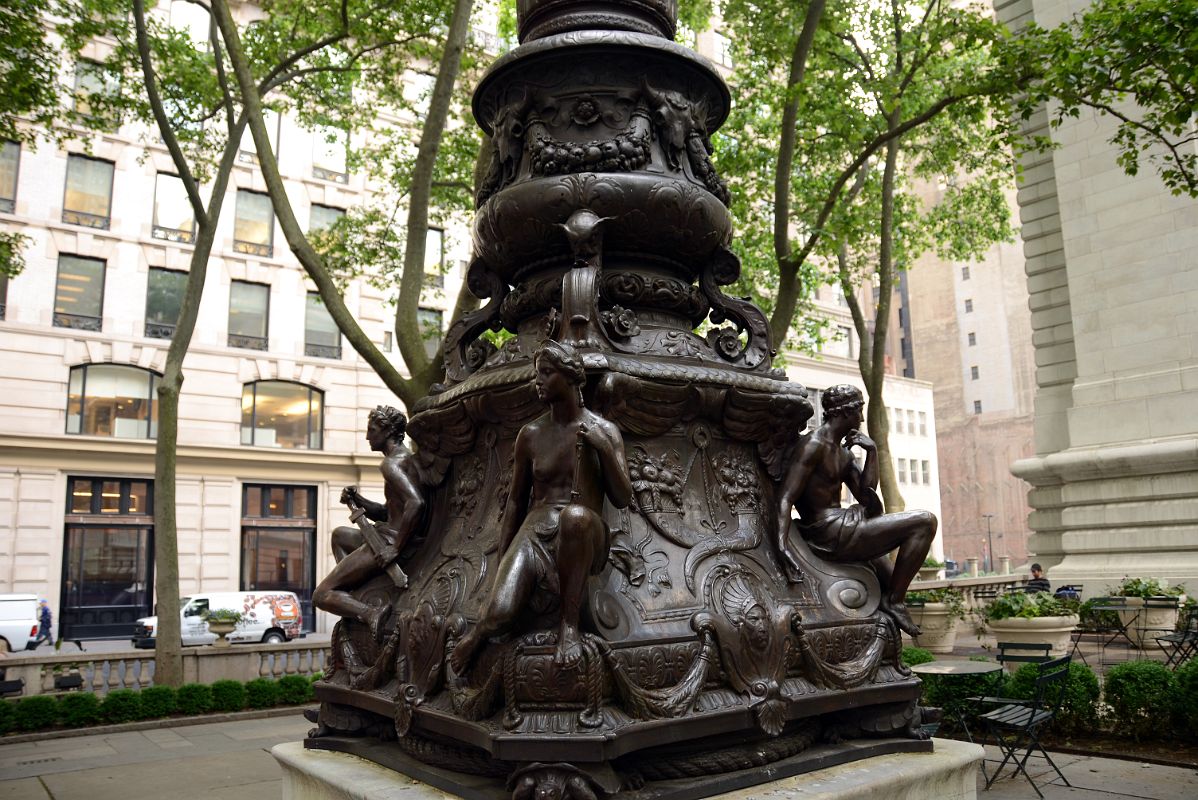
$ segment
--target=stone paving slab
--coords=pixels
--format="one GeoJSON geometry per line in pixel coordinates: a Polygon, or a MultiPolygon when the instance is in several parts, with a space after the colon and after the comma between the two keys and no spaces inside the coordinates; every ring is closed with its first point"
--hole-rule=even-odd
{"type": "Polygon", "coordinates": [[[53,800],[50,796],[38,778],[33,777],[7,781],[0,781],[0,800],[53,800]]]}
{"type": "MultiPolygon", "coordinates": [[[[252,749],[247,751],[173,758],[170,762],[147,765],[145,769],[132,769],[122,764],[43,776],[42,779],[54,800],[127,800],[132,797],[153,798],[170,798],[174,800],[200,800],[211,797],[217,791],[224,792],[226,797],[271,797],[260,787],[266,777],[279,779],[265,782],[281,786],[280,771],[268,752],[262,749],[252,749]]],[[[280,789],[275,788],[273,794],[279,796],[280,789]]]]}

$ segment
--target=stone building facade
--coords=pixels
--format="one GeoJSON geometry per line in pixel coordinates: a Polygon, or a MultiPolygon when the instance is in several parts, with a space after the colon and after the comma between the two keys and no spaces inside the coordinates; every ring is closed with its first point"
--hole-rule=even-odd
{"type": "MultiPolygon", "coordinates": [[[[1047,110],[1030,119],[1027,132],[1049,135],[1058,149],[1026,157],[1019,196],[1036,365],[1034,456],[1015,462],[1013,472],[1031,485],[1030,546],[1055,582],[1085,582],[1090,595],[1126,576],[1159,577],[1198,587],[1198,413],[1198,238],[1198,200],[1171,195],[1147,165],[1133,178],[1116,164],[1112,120],[1086,112],[1051,129],[1047,110]]],[[[1086,0],[1010,0],[994,2],[999,18],[1016,28],[1030,20],[1049,28],[1086,9],[1086,0]]]]}

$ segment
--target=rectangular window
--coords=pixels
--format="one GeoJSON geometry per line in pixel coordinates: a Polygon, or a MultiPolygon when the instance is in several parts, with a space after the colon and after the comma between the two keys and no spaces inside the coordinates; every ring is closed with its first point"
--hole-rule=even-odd
{"type": "Polygon", "coordinates": [[[269,195],[245,190],[238,190],[234,226],[234,248],[236,252],[268,257],[273,253],[274,214],[269,195]]]}
{"type": "Polygon", "coordinates": [[[927,436],[927,416],[926,412],[919,412],[918,416],[919,422],[919,436],[927,436]]]}
{"type": "Polygon", "coordinates": [[[419,308],[417,312],[417,318],[420,331],[425,343],[426,351],[430,357],[434,356],[440,344],[442,334],[443,312],[439,310],[424,308],[419,308]]]}
{"type": "Polygon", "coordinates": [[[195,231],[194,211],[188,199],[183,182],[178,176],[159,172],[156,177],[152,234],[154,238],[177,242],[190,243],[194,241],[195,231]]]}
{"type": "Polygon", "coordinates": [[[966,313],[973,313],[973,303],[972,299],[966,299],[964,302],[964,309],[966,313]]]}
{"type": "Polygon", "coordinates": [[[922,481],[923,485],[930,485],[930,462],[927,460],[922,460],[921,465],[922,481]]]}
{"type": "Polygon", "coordinates": [[[382,346],[384,352],[392,353],[393,347],[393,331],[384,331],[382,346]]]}
{"type": "Polygon", "coordinates": [[[314,630],[314,613],[310,598],[315,587],[316,505],[316,491],[314,487],[246,484],[243,488],[241,587],[242,591],[292,591],[299,597],[303,616],[303,629],[314,630]]]}
{"type": "Polygon", "coordinates": [[[971,380],[979,380],[979,366],[971,366],[970,369],[971,380]]]}
{"type": "Polygon", "coordinates": [[[111,77],[101,64],[92,61],[80,60],[75,63],[73,100],[75,112],[92,124],[100,125],[104,121],[96,118],[103,112],[92,99],[115,94],[118,89],[111,77]]]}
{"type": "Polygon", "coordinates": [[[0,212],[13,213],[15,209],[15,202],[19,169],[20,147],[19,143],[3,139],[0,143],[0,212]]]}
{"type": "Polygon", "coordinates": [[[145,337],[168,339],[172,337],[180,315],[187,279],[187,272],[154,268],[150,268],[147,286],[145,337]]]}
{"type": "Polygon", "coordinates": [[[341,358],[341,339],[340,332],[330,313],[317,292],[308,292],[305,320],[305,352],[306,356],[336,359],[341,358]]]}
{"type": "Polygon", "coordinates": [[[733,61],[731,45],[731,40],[725,35],[717,31],[713,33],[715,48],[715,60],[721,65],[729,68],[733,67],[733,61]]]}
{"type": "Polygon", "coordinates": [[[968,346],[976,346],[976,332],[969,332],[967,338],[968,346]]]}
{"type": "Polygon", "coordinates": [[[973,402],[974,412],[976,415],[982,413],[982,403],[980,400],[976,400],[973,402]]]}
{"type": "Polygon", "coordinates": [[[891,412],[894,418],[894,429],[896,433],[904,433],[904,417],[901,409],[892,409],[891,412]]]}
{"type": "MultiPolygon", "coordinates": [[[[248,124],[243,133],[239,146],[238,160],[243,163],[258,164],[259,162],[257,151],[250,128],[248,124]]],[[[269,109],[263,109],[263,122],[266,129],[272,152],[278,154],[278,145],[280,126],[280,117],[278,113],[269,109]]]]}
{"type": "Polygon", "coordinates": [[[266,350],[268,343],[269,287],[265,285],[235,280],[231,282],[228,325],[228,346],[233,347],[260,350],[266,350]]]}
{"type": "Polygon", "coordinates": [[[105,271],[105,261],[62,254],[59,259],[53,322],[54,326],[96,331],[101,330],[105,271]]]}
{"type": "Polygon", "coordinates": [[[961,267],[961,272],[962,280],[970,280],[970,267],[966,265],[961,267]]]}
{"type": "Polygon", "coordinates": [[[901,483],[907,483],[907,459],[901,458],[897,459],[898,469],[898,481],[901,483]]]}
{"type": "Polygon", "coordinates": [[[335,223],[345,215],[345,210],[339,208],[317,204],[312,204],[310,210],[309,233],[331,228],[335,223]]]}
{"type": "Polygon", "coordinates": [[[916,432],[916,414],[914,410],[907,409],[905,413],[907,426],[907,431],[910,435],[914,435],[916,432]]]}
{"type": "Polygon", "coordinates": [[[444,288],[445,261],[444,242],[444,230],[435,228],[429,228],[426,237],[425,268],[425,276],[427,285],[438,288],[444,288]]]}
{"type": "Polygon", "coordinates": [[[60,636],[73,639],[131,637],[137,619],[151,614],[153,578],[153,483],[147,479],[80,477],[70,476],[67,483],[68,490],[59,617],[60,636]]]}
{"type": "Polygon", "coordinates": [[[62,221],[66,223],[102,229],[109,229],[114,166],[112,162],[76,155],[68,155],[62,221]]]}
{"type": "Polygon", "coordinates": [[[343,184],[348,183],[347,159],[348,131],[335,127],[320,127],[313,131],[314,140],[313,147],[313,177],[343,184]]]}
{"type": "Polygon", "coordinates": [[[8,277],[6,274],[0,273],[0,321],[6,318],[7,291],[8,287],[8,277]]]}

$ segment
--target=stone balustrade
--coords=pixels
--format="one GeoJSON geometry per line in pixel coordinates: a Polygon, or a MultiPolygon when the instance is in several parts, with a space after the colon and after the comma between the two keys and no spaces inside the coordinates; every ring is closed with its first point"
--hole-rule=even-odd
{"type": "MultiPolygon", "coordinates": [[[[61,652],[45,655],[15,656],[0,663],[6,670],[6,679],[24,678],[25,683],[24,696],[59,693],[54,684],[56,676],[78,673],[83,681],[82,689],[102,696],[115,689],[139,689],[153,685],[154,650],[131,649],[101,653],[61,652]]],[[[297,640],[280,644],[235,645],[228,648],[205,646],[183,648],[184,682],[209,684],[222,679],[247,681],[260,677],[276,679],[288,675],[309,676],[323,671],[329,656],[327,642],[307,643],[297,640]]]]}
{"type": "Polygon", "coordinates": [[[950,587],[957,589],[964,595],[966,607],[970,609],[985,605],[987,598],[1024,584],[1025,578],[1019,575],[992,575],[975,577],[970,576],[947,579],[911,582],[910,591],[922,591],[950,587]]]}

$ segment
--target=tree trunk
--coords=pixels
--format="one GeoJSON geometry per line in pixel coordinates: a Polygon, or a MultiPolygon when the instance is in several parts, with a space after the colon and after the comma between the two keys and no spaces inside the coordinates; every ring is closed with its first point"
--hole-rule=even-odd
{"type": "Polygon", "coordinates": [[[826,4],[826,0],[810,0],[803,27],[795,42],[787,80],[787,90],[784,103],[778,154],[775,170],[773,237],[774,250],[779,272],[779,285],[774,312],[770,321],[772,345],[780,350],[783,346],[802,290],[799,271],[802,262],[791,258],[790,227],[790,197],[795,146],[799,87],[804,79],[807,63],[818,25],[826,4]]]}
{"type": "MultiPolygon", "coordinates": [[[[883,395],[885,372],[885,353],[894,280],[893,248],[894,192],[900,141],[896,136],[887,143],[885,169],[883,174],[878,269],[880,295],[876,307],[873,334],[869,343],[870,357],[869,369],[862,374],[869,400],[867,414],[868,434],[876,442],[879,461],[880,487],[885,508],[889,513],[904,510],[905,502],[899,490],[889,444],[890,425],[883,395]]],[[[887,118],[892,129],[898,116],[897,111],[887,118]]],[[[867,345],[863,340],[862,349],[867,345]]]]}
{"type": "Polygon", "coordinates": [[[406,227],[405,254],[396,308],[395,341],[414,383],[419,387],[419,396],[423,396],[433,382],[442,376],[443,365],[429,358],[418,320],[418,312],[425,275],[426,238],[428,229],[429,207],[437,155],[448,118],[452,98],[468,36],[473,0],[455,0],[446,38],[427,112],[420,133],[420,140],[412,173],[406,227]]]}

